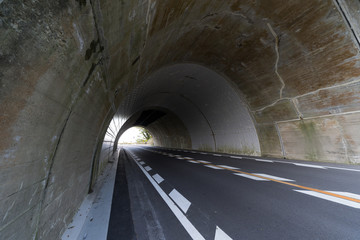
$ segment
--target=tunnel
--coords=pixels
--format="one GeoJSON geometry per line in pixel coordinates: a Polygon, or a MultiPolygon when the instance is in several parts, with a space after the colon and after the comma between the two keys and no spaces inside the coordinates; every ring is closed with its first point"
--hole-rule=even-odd
{"type": "Polygon", "coordinates": [[[227,156],[239,156],[268,161],[295,161],[294,164],[318,164],[322,166],[357,169],[360,162],[360,2],[351,0],[232,0],[228,1],[202,0],[141,0],[135,1],[93,0],[37,1],[0,0],[0,202],[0,239],[60,239],[72,221],[83,201],[93,192],[109,167],[121,162],[120,156],[135,157],[136,151],[121,150],[117,141],[125,131],[134,126],[144,127],[153,135],[155,146],[147,148],[150,153],[172,150],[192,151],[227,156]]]}

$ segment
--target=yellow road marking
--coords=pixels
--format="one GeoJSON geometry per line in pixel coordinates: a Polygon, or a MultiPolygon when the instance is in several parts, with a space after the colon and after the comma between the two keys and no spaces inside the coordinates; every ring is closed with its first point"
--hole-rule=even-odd
{"type": "Polygon", "coordinates": [[[360,203],[360,199],[353,198],[337,194],[321,190],[313,188],[300,185],[287,182],[270,178],[259,175],[246,172],[238,170],[228,168],[208,163],[203,163],[197,160],[193,160],[205,165],[209,165],[218,167],[224,169],[234,172],[240,173],[256,177],[279,183],[280,183],[292,186],[298,188],[304,189],[320,193],[335,197],[351,201],[355,202],[360,203]]]}
{"type": "Polygon", "coordinates": [[[346,200],[351,201],[358,203],[360,203],[360,199],[353,198],[337,194],[321,190],[296,184],[291,183],[266,177],[259,175],[254,174],[238,170],[228,168],[216,165],[214,165],[210,163],[204,163],[198,160],[194,160],[196,159],[192,160],[202,164],[207,165],[213,166],[228,170],[230,171],[244,174],[260,178],[275,182],[280,183],[298,188],[316,192],[339,198],[346,200]]]}

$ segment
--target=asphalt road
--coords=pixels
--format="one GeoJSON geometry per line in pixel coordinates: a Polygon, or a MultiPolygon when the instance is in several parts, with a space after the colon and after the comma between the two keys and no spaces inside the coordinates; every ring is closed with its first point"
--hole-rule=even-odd
{"type": "Polygon", "coordinates": [[[151,147],[126,147],[128,157],[127,170],[135,233],[138,230],[137,239],[275,239],[360,239],[360,167],[321,163],[242,157],[236,155],[218,154],[190,151],[173,150],[151,147]],[[139,200],[139,193],[146,194],[147,201],[139,200]],[[147,225],[147,230],[139,230],[141,226],[147,225]],[[151,228],[152,236],[146,236],[151,228]]]}

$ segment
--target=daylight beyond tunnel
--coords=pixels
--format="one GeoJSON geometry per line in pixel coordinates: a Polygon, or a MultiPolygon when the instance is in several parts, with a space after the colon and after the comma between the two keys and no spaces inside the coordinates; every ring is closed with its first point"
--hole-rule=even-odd
{"type": "Polygon", "coordinates": [[[261,155],[260,147],[255,125],[246,105],[243,100],[241,92],[235,89],[229,81],[217,73],[199,65],[193,64],[178,64],[162,68],[151,75],[130,94],[119,107],[118,116],[129,119],[119,132],[120,136],[129,126],[143,126],[150,130],[153,135],[157,146],[187,148],[210,151],[239,153],[250,155],[261,155]]]}
{"type": "Polygon", "coordinates": [[[92,191],[108,162],[116,159],[117,141],[122,133],[133,126],[143,126],[152,133],[158,146],[281,158],[354,164],[360,164],[360,2],[351,0],[232,0],[226,1],[166,0],[122,1],[106,0],[46,1],[0,0],[0,181],[0,237],[7,239],[58,239],[88,192],[92,191]]]}

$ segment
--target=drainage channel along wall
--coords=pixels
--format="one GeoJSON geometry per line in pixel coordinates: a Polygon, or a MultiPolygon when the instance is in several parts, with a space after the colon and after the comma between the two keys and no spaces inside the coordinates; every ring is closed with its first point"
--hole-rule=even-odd
{"type": "Polygon", "coordinates": [[[291,1],[286,0],[230,1],[161,0],[131,1],[97,0],[39,1],[0,0],[0,181],[0,237],[6,239],[57,239],[92,186],[106,161],[101,160],[102,156],[109,156],[109,148],[102,144],[111,120],[114,116],[118,119],[117,136],[133,125],[144,126],[152,132],[158,145],[174,147],[308,160],[358,164],[360,160],[360,110],[359,15],[360,5],[359,1],[335,0],[291,1]],[[108,152],[100,152],[103,146],[108,152]]]}

